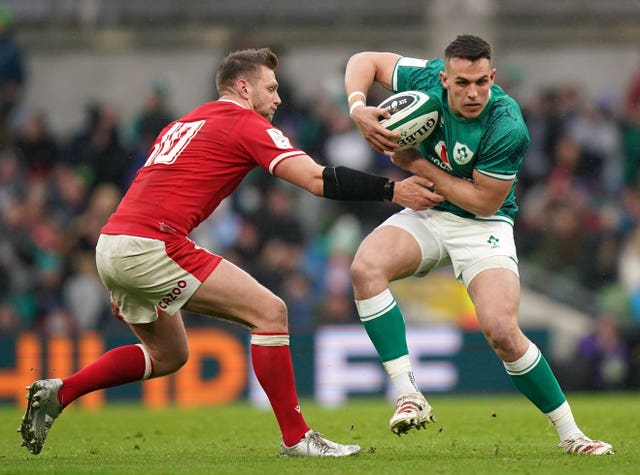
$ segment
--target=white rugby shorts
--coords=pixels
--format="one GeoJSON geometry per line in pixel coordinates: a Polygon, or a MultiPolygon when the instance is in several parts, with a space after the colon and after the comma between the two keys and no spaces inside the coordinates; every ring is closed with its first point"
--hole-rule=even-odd
{"type": "Polygon", "coordinates": [[[451,213],[432,209],[421,211],[405,209],[388,218],[380,226],[394,226],[405,230],[413,236],[421,249],[422,259],[414,275],[418,277],[424,276],[436,267],[452,264],[455,277],[467,287],[473,278],[483,270],[502,268],[509,269],[519,276],[517,253],[511,223],[495,220],[476,220],[460,217],[451,213]]]}
{"type": "Polygon", "coordinates": [[[120,309],[126,322],[136,324],[154,322],[161,311],[173,316],[184,305],[207,277],[211,274],[222,258],[198,246],[188,238],[180,236],[171,241],[167,241],[126,235],[113,235],[101,234],[96,247],[96,263],[99,276],[120,309]]]}

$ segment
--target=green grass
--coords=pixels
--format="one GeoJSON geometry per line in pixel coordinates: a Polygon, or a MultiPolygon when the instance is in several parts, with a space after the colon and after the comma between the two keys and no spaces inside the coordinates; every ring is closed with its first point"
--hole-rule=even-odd
{"type": "Polygon", "coordinates": [[[448,474],[636,474],[640,465],[640,394],[629,393],[614,395],[575,394],[570,396],[573,410],[583,430],[593,438],[601,438],[614,444],[616,456],[592,457],[566,455],[554,448],[558,441],[555,431],[537,411],[520,396],[454,397],[430,397],[439,421],[424,431],[414,432],[401,438],[392,435],[386,425],[391,409],[387,402],[380,400],[358,400],[338,409],[324,409],[306,400],[302,405],[307,421],[315,429],[336,441],[360,444],[364,450],[360,456],[346,459],[281,459],[278,455],[279,434],[272,414],[240,403],[222,407],[151,410],[135,405],[111,405],[101,411],[91,412],[72,407],[57,421],[41,454],[33,457],[20,444],[20,435],[15,431],[22,412],[10,406],[0,406],[0,474],[233,474],[398,474],[411,473],[448,474]]]}

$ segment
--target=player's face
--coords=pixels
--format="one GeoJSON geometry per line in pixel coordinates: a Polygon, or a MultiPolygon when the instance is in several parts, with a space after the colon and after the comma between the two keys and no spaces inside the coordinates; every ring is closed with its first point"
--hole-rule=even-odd
{"type": "Polygon", "coordinates": [[[472,119],[479,116],[487,104],[490,97],[490,88],[494,83],[495,71],[492,67],[489,59],[484,58],[474,61],[458,58],[452,58],[445,63],[445,71],[441,75],[442,84],[448,91],[448,104],[451,111],[459,117],[472,119]]]}
{"type": "Polygon", "coordinates": [[[262,67],[259,75],[254,79],[251,90],[251,101],[254,111],[266,118],[267,120],[272,121],[277,108],[281,102],[278,92],[278,83],[275,77],[274,71],[266,67],[262,67]]]}

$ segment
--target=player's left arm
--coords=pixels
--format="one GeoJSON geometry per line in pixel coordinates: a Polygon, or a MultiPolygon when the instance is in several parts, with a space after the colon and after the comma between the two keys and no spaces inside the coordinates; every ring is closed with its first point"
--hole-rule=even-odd
{"type": "Polygon", "coordinates": [[[393,153],[391,157],[394,164],[414,174],[429,179],[433,184],[433,189],[439,194],[445,196],[448,201],[479,217],[486,217],[493,216],[503,204],[513,184],[514,179],[503,180],[487,176],[474,169],[471,181],[457,177],[445,171],[428,161],[423,159],[415,149],[411,149],[393,153]]]}
{"type": "Polygon", "coordinates": [[[495,116],[488,127],[483,138],[484,144],[478,152],[471,179],[455,176],[424,159],[413,149],[393,154],[392,159],[396,165],[417,175],[430,179],[434,184],[434,189],[452,203],[479,217],[493,216],[502,206],[509,195],[522,163],[523,157],[530,139],[525,125],[517,109],[508,105],[494,112],[495,116]]]}

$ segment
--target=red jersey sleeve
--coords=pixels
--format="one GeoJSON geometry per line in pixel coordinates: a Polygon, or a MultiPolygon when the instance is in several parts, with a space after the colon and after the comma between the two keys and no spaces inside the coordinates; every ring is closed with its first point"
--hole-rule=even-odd
{"type": "Polygon", "coordinates": [[[246,125],[238,136],[238,140],[248,156],[252,157],[261,166],[273,174],[276,166],[284,160],[291,157],[306,154],[303,151],[293,146],[288,138],[280,130],[276,128],[267,120],[255,113],[251,113],[246,119],[246,125]]]}

